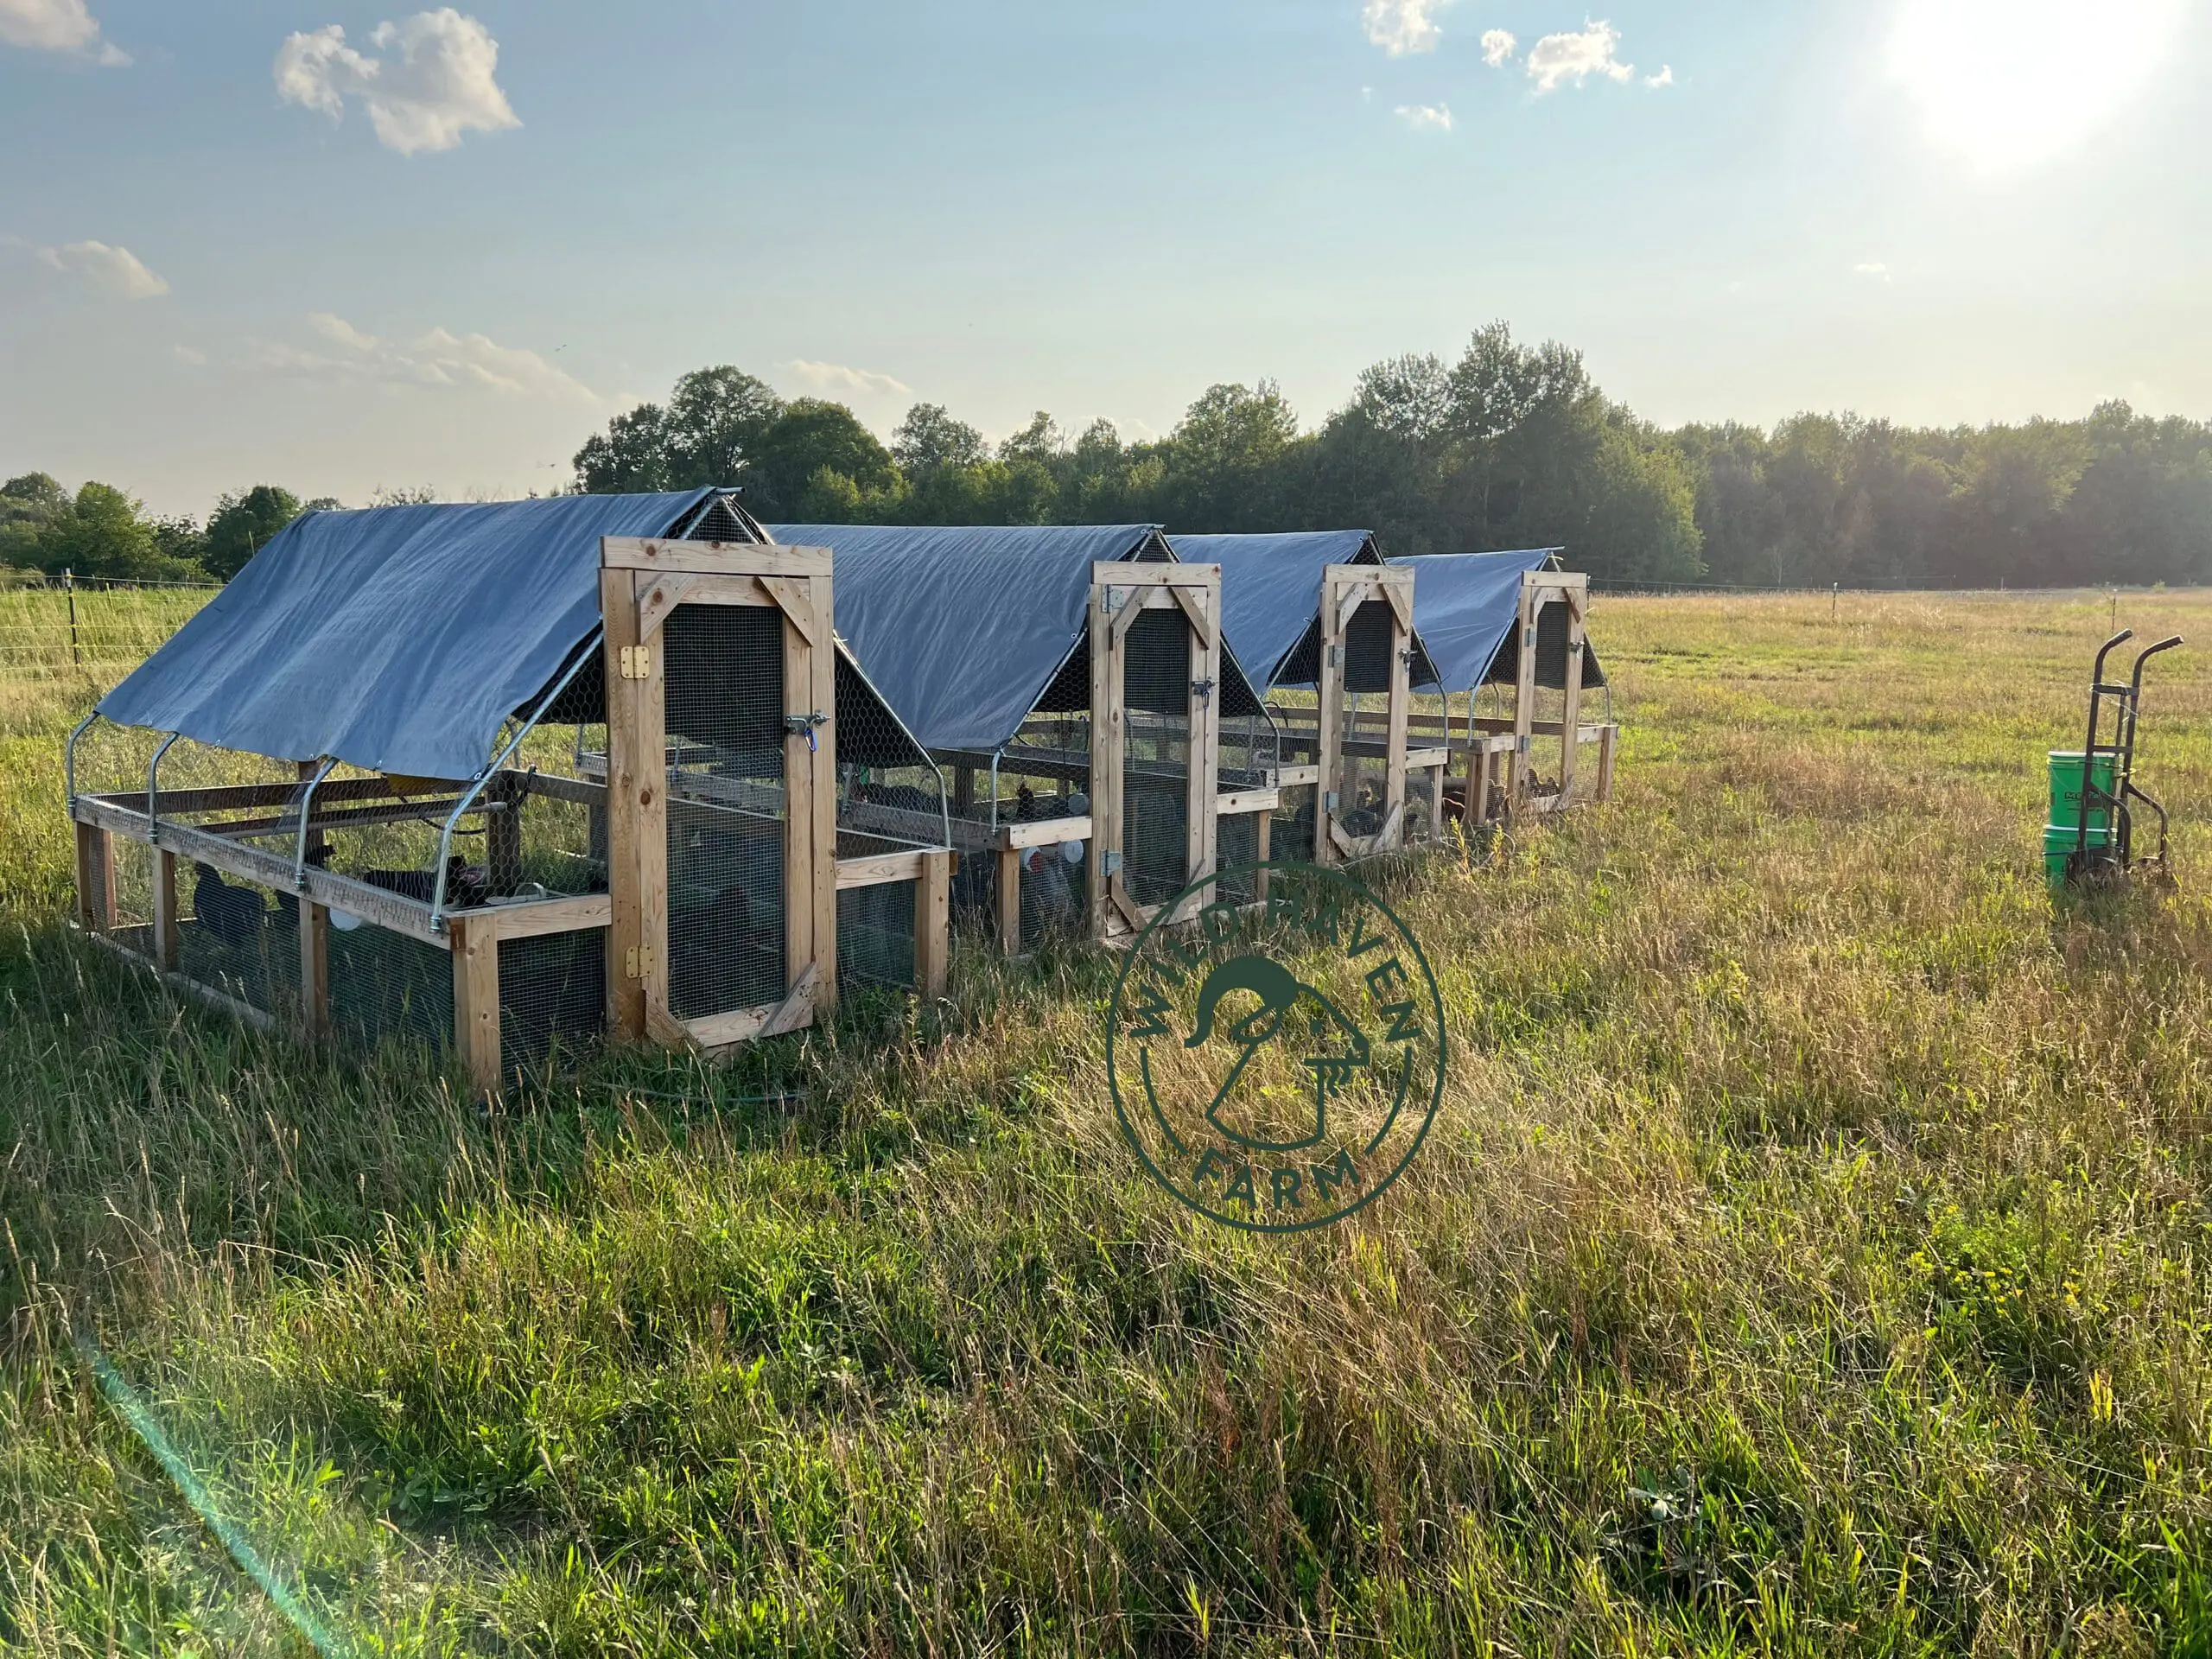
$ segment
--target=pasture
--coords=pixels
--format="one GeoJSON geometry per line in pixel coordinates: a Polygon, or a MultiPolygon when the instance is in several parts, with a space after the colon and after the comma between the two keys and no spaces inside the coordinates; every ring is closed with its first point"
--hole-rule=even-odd
{"type": "MultiPolygon", "coordinates": [[[[2212,594],[2123,594],[2120,622],[2201,642],[2160,662],[2145,708],[2142,779],[2175,813],[2177,890],[2053,908],[2037,867],[2044,749],[2075,746],[2103,594],[1602,598],[1591,629],[1625,727],[1616,802],[1390,874],[1390,893],[1435,963],[1457,1051],[1436,1132],[1406,1179],[1352,1222],[1286,1239],[1240,1236],[1188,1213],[1142,1177],[1113,1122],[1097,1031],[1111,964],[1078,953],[1008,967],[963,950],[944,1005],[873,1004],[713,1072],[666,1056],[618,1052],[492,1111],[422,1054],[309,1054],[182,1006],[69,936],[60,740],[113,667],[29,648],[58,595],[1,594],[0,742],[0,1648],[40,1655],[295,1653],[307,1649],[108,1401],[85,1357],[95,1343],[145,1402],[203,1505],[236,1528],[297,1611],[343,1653],[2198,1653],[2212,1651],[2212,594]]],[[[116,596],[117,627],[149,649],[190,601],[116,596]]]]}

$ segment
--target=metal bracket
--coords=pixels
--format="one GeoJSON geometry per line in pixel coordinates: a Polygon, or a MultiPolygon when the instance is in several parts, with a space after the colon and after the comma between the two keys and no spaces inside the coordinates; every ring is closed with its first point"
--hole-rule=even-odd
{"type": "Polygon", "coordinates": [[[645,645],[621,646],[619,652],[620,671],[622,678],[633,681],[648,679],[651,674],[652,648],[645,645]]]}
{"type": "Polygon", "coordinates": [[[1107,849],[1102,855],[1103,874],[1109,877],[1119,874],[1122,868],[1122,855],[1119,850],[1107,849]]]}
{"type": "Polygon", "coordinates": [[[1339,810],[1341,798],[1339,791],[1326,791],[1324,797],[1324,808],[1326,812],[1333,814],[1339,810]]]}
{"type": "Polygon", "coordinates": [[[652,946],[628,947],[625,952],[625,978],[634,981],[646,977],[652,973],[655,962],[655,950],[652,946]]]}

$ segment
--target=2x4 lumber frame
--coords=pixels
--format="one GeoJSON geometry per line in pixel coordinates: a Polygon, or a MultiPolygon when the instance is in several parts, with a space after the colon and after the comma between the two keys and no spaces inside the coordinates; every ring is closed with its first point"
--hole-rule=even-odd
{"type": "Polygon", "coordinates": [[[950,899],[955,854],[940,848],[925,852],[915,892],[915,947],[914,984],[917,994],[926,1001],[944,998],[948,988],[950,953],[950,899]]]}
{"type": "Polygon", "coordinates": [[[607,805],[610,874],[608,931],[608,1026],[620,1037],[688,1040],[710,1051],[801,1026],[835,1007],[836,910],[835,668],[831,556],[828,550],[612,537],[601,540],[601,599],[608,721],[607,805]],[[782,836],[786,995],[766,1008],[734,1010],[678,1023],[668,1014],[667,801],[671,790],[667,760],[665,654],[658,643],[663,623],[679,604],[769,607],[780,615],[785,733],[782,823],[763,826],[782,836]],[[625,652],[632,653],[634,677],[624,677],[625,652]]]}
{"type": "Polygon", "coordinates": [[[113,928],[117,907],[117,888],[113,847],[109,830],[79,817],[73,823],[76,858],[78,922],[81,929],[89,934],[104,935],[113,928]]]}
{"type": "MultiPolygon", "coordinates": [[[[443,948],[446,938],[430,926],[429,906],[372,885],[309,866],[303,871],[304,887],[296,880],[293,860],[213,833],[163,819],[161,824],[161,846],[177,855],[278,891],[302,891],[316,901],[347,912],[389,930],[443,948]]],[[[72,817],[133,841],[151,846],[151,824],[142,809],[116,805],[103,798],[80,796],[69,806],[72,817]]]]}
{"type": "Polygon", "coordinates": [[[502,1077],[498,939],[467,924],[448,918],[454,980],[454,1030],[456,1050],[473,1088],[485,1096],[495,1096],[501,1091],[502,1077]]]}
{"type": "MultiPolygon", "coordinates": [[[[1127,936],[1145,925],[1152,912],[1131,898],[1124,880],[1126,811],[1124,784],[1130,722],[1127,708],[1126,638],[1141,610],[1173,607],[1189,622],[1190,656],[1185,853],[1186,883],[1212,874],[1216,854],[1221,658],[1221,579],[1219,564],[1101,562],[1093,564],[1089,623],[1091,673],[1090,791],[1093,830],[1089,854],[1091,935],[1103,941],[1127,936]]],[[[1205,902],[1210,890],[1202,887],[1185,903],[1186,914],[1205,902]]]]}
{"type": "Polygon", "coordinates": [[[1333,564],[1324,569],[1319,607],[1322,632],[1317,702],[1319,779],[1316,823],[1329,826],[1316,836],[1316,861],[1333,864],[1341,854],[1356,848],[1361,856],[1402,844],[1407,787],[1414,571],[1402,568],[1333,564]],[[1390,639],[1385,711],[1383,820],[1378,833],[1357,839],[1343,832],[1338,819],[1357,804],[1344,798],[1351,778],[1346,763],[1370,752],[1371,740],[1353,740],[1344,728],[1347,636],[1353,620],[1366,606],[1379,603],[1388,607],[1390,639]]]}

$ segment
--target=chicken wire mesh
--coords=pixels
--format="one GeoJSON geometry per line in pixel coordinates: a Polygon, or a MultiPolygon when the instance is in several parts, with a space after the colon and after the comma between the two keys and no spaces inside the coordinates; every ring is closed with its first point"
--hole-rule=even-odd
{"type": "Polygon", "coordinates": [[[606,1022],[607,928],[601,927],[500,940],[498,946],[502,1071],[509,1076],[542,1076],[565,1056],[577,1055],[598,1045],[606,1022]]]}
{"type": "Polygon", "coordinates": [[[454,982],[451,950],[333,911],[328,943],[329,1013],[333,1033],[370,1052],[397,1040],[419,1043],[439,1048],[449,1047],[453,1037],[454,982]]]}
{"type": "MultiPolygon", "coordinates": [[[[1217,885],[1216,901],[1243,905],[1257,901],[1256,875],[1251,873],[1236,874],[1236,867],[1252,864],[1259,860],[1258,836],[1259,816],[1251,812],[1220,817],[1217,825],[1217,869],[1226,873],[1217,885]]],[[[1271,825],[1271,857],[1273,830],[1271,825]]]]}
{"type": "Polygon", "coordinates": [[[1128,629],[1123,650],[1124,744],[1123,772],[1123,883],[1139,905],[1155,906],[1172,899],[1188,880],[1188,839],[1192,630],[1180,608],[1146,610],[1128,629]]]}
{"type": "Polygon", "coordinates": [[[177,973],[271,1017],[290,1020],[299,1014],[302,958],[300,898],[203,866],[180,861],[177,871],[180,920],[177,931],[177,973]]]}
{"type": "Polygon", "coordinates": [[[1280,804],[1274,816],[1270,835],[1270,856],[1271,860],[1313,862],[1315,855],[1317,785],[1294,785],[1282,786],[1279,791],[1280,804]]]}
{"type": "Polygon", "coordinates": [[[784,626],[781,611],[765,607],[678,605],[663,623],[668,765],[669,1009],[678,1019],[694,1019],[779,1001],[786,991],[785,840],[786,816],[784,626]]]}
{"type": "Polygon", "coordinates": [[[837,894],[837,977],[841,991],[872,987],[912,988],[914,983],[916,905],[916,882],[905,880],[840,890],[837,894]]]}

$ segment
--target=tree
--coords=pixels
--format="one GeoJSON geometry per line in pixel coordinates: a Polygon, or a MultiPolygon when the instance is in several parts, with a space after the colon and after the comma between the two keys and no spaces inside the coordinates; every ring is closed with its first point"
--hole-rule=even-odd
{"type": "Polygon", "coordinates": [[[749,509],[765,520],[805,520],[800,508],[809,500],[830,505],[846,499],[842,491],[823,492],[816,475],[824,469],[849,481],[860,499],[895,490],[901,480],[891,454],[843,404],[803,397],[785,405],[777,417],[753,442],[742,474],[749,509]]]}
{"type": "Polygon", "coordinates": [[[1171,527],[1190,532],[1250,531],[1280,527],[1286,520],[1284,463],[1300,435],[1297,416],[1274,382],[1262,380],[1249,387],[1234,384],[1215,385],[1192,403],[1173,434],[1166,453],[1166,490],[1171,527]]]}
{"type": "Polygon", "coordinates": [[[987,452],[982,435],[976,429],[953,417],[944,406],[929,404],[913,404],[893,433],[890,453],[911,479],[938,468],[973,467],[982,461],[987,452]]]}
{"type": "Polygon", "coordinates": [[[54,518],[39,534],[38,563],[50,574],[69,569],[79,575],[134,581],[189,581],[204,578],[206,572],[200,567],[162,554],[153,524],[143,516],[141,504],[105,483],[88,481],[79,488],[66,512],[54,518]]]}
{"type": "Polygon", "coordinates": [[[610,420],[607,432],[588,438],[574,459],[578,485],[586,493],[653,492],[740,484],[753,450],[786,408],[767,384],[731,365],[722,365],[690,372],[676,383],[666,407],[647,404],[610,420]]]}
{"type": "Polygon", "coordinates": [[[69,496],[57,480],[41,472],[13,477],[0,486],[0,567],[40,568],[42,563],[39,552],[40,539],[46,528],[69,511],[69,496]]]}
{"type": "Polygon", "coordinates": [[[241,569],[258,550],[299,514],[302,506],[296,496],[280,486],[264,484],[220,496],[206,529],[203,562],[211,572],[226,582],[241,569]]]}

